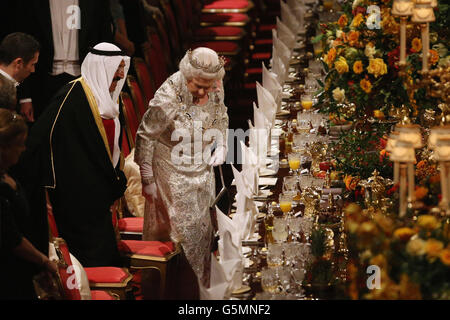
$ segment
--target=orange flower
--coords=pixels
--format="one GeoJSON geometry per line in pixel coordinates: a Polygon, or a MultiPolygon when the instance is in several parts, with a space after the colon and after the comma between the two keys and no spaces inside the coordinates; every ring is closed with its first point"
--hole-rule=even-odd
{"type": "Polygon", "coordinates": [[[355,177],[353,177],[350,175],[349,175],[344,178],[344,182],[346,186],[347,189],[351,191],[356,189],[356,187],[359,182],[359,178],[355,177]]]}
{"type": "Polygon", "coordinates": [[[444,248],[444,246],[442,242],[434,239],[431,239],[427,240],[425,247],[427,255],[430,258],[435,258],[440,257],[441,253],[444,248]]]}
{"type": "Polygon", "coordinates": [[[420,186],[421,187],[417,187],[415,191],[415,196],[417,200],[420,200],[424,198],[428,193],[428,188],[420,186]]]}
{"type": "Polygon", "coordinates": [[[405,227],[395,230],[394,235],[394,236],[402,241],[407,241],[416,233],[413,229],[405,227]]]}
{"type": "Polygon", "coordinates": [[[429,52],[429,61],[431,65],[432,65],[436,64],[439,60],[439,55],[436,50],[430,49],[429,52]]]}
{"type": "Polygon", "coordinates": [[[417,169],[421,169],[426,167],[428,163],[427,160],[421,160],[421,162],[420,160],[416,166],[417,169]]]}
{"type": "Polygon", "coordinates": [[[440,182],[440,174],[436,174],[432,176],[431,176],[429,180],[430,183],[436,183],[440,182]]]}
{"type": "Polygon", "coordinates": [[[357,28],[363,21],[364,19],[362,13],[358,13],[353,19],[351,25],[351,27],[357,28]]]}
{"type": "Polygon", "coordinates": [[[371,82],[369,80],[363,79],[360,82],[360,86],[364,92],[365,91],[368,95],[371,92],[372,86],[371,82]]]}
{"type": "Polygon", "coordinates": [[[362,73],[363,69],[363,66],[361,61],[359,60],[357,61],[353,64],[353,70],[355,74],[359,74],[362,73]]]}
{"type": "Polygon", "coordinates": [[[325,63],[331,68],[332,65],[335,60],[336,56],[336,50],[335,48],[331,48],[325,56],[324,59],[325,63]]]}
{"type": "Polygon", "coordinates": [[[442,250],[440,255],[440,259],[442,263],[448,266],[450,266],[450,249],[446,249],[442,250]]]}
{"type": "Polygon", "coordinates": [[[415,52],[420,52],[422,48],[422,44],[421,39],[420,39],[416,37],[416,38],[413,39],[411,43],[411,50],[415,52]]]}
{"type": "Polygon", "coordinates": [[[340,27],[343,28],[348,24],[348,19],[346,15],[344,13],[338,20],[338,22],[337,22],[340,27]]]}
{"type": "Polygon", "coordinates": [[[350,31],[348,34],[348,39],[347,37],[350,46],[355,46],[358,42],[360,34],[360,32],[358,31],[350,31]]]}

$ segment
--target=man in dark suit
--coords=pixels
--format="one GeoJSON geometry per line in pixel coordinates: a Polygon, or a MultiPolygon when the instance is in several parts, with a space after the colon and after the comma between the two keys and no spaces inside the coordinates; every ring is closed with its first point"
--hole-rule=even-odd
{"type": "MultiPolygon", "coordinates": [[[[15,110],[17,105],[16,96],[16,87],[32,73],[35,71],[35,67],[38,61],[40,46],[38,42],[30,35],[18,32],[17,32],[6,35],[0,43],[0,84],[1,88],[0,101],[0,107],[15,110]]],[[[20,112],[28,118],[32,118],[32,114],[28,114],[29,110],[20,109],[20,112]]]]}
{"type": "Polygon", "coordinates": [[[18,92],[18,99],[21,100],[21,105],[26,104],[34,109],[34,117],[37,118],[44,110],[55,93],[68,82],[80,76],[80,65],[91,47],[101,42],[111,42],[113,38],[113,27],[109,4],[109,0],[18,0],[18,12],[20,12],[20,17],[17,21],[16,29],[32,35],[41,43],[40,60],[33,75],[25,81],[18,92]]]}

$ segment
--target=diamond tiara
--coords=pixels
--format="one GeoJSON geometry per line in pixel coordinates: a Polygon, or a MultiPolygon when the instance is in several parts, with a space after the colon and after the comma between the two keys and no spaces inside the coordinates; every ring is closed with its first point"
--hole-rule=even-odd
{"type": "Polygon", "coordinates": [[[191,48],[189,49],[187,53],[188,54],[189,62],[194,68],[203,70],[204,72],[209,73],[217,73],[225,64],[225,58],[221,56],[219,56],[219,63],[215,66],[213,66],[209,64],[207,65],[198,61],[197,59],[193,57],[191,48]]]}

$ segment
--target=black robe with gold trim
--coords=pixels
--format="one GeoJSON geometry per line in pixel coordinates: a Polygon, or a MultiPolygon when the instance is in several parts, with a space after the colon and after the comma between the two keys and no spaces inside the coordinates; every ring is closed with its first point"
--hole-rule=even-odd
{"type": "MultiPolygon", "coordinates": [[[[46,111],[32,128],[29,137],[26,150],[21,159],[16,175],[27,189],[37,227],[43,227],[42,220],[45,215],[45,188],[47,188],[60,237],[65,239],[72,254],[86,267],[119,265],[120,261],[110,208],[114,201],[122,196],[126,188],[126,178],[118,166],[114,168],[105,132],[94,97],[84,81],[80,78],[62,88],[54,98],[46,111]]],[[[44,239],[37,239],[36,243],[42,243],[44,239]]]]}

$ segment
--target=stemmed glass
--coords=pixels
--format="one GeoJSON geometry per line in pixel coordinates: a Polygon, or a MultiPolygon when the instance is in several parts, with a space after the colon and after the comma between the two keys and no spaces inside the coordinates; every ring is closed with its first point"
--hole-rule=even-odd
{"type": "Polygon", "coordinates": [[[292,152],[288,154],[288,160],[290,169],[290,173],[294,172],[297,177],[299,174],[299,170],[301,162],[300,153],[294,152],[292,152]]]}
{"type": "Polygon", "coordinates": [[[312,94],[303,94],[301,97],[301,104],[304,111],[305,112],[310,112],[310,110],[313,106],[313,99],[312,94]]]}
{"type": "Polygon", "coordinates": [[[279,197],[279,205],[282,212],[289,215],[291,213],[292,207],[293,197],[291,194],[282,193],[279,197]]]}
{"type": "Polygon", "coordinates": [[[275,217],[274,220],[274,224],[272,232],[272,235],[276,243],[281,243],[287,241],[288,235],[288,228],[287,219],[284,217],[275,217]]]}

